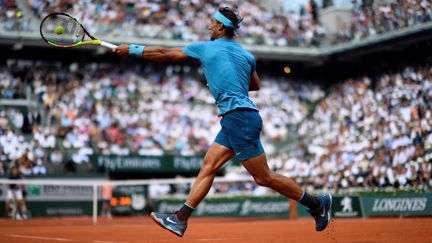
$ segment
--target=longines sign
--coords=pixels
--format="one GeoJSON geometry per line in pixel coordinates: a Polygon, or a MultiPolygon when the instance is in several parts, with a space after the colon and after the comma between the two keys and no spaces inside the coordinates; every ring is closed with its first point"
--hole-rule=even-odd
{"type": "Polygon", "coordinates": [[[405,194],[398,196],[370,196],[362,198],[363,203],[366,216],[392,216],[407,215],[405,216],[414,215],[420,215],[424,216],[428,215],[432,215],[432,195],[428,193],[426,194],[405,194]]]}

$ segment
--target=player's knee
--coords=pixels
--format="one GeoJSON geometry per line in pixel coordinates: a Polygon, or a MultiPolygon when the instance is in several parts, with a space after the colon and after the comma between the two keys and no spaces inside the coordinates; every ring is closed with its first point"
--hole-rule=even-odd
{"type": "Polygon", "coordinates": [[[270,176],[254,176],[254,179],[257,184],[261,186],[268,187],[270,187],[272,182],[272,177],[270,176]]]}
{"type": "Polygon", "coordinates": [[[207,174],[211,175],[212,174],[216,174],[216,173],[218,169],[217,167],[216,167],[212,164],[208,164],[204,163],[201,168],[201,172],[207,174]]]}

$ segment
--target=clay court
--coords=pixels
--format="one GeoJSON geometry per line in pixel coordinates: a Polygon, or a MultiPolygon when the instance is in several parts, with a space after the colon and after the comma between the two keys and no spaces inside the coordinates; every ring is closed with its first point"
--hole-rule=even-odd
{"type": "Polygon", "coordinates": [[[66,218],[34,219],[27,221],[13,221],[4,219],[0,220],[0,242],[7,243],[29,242],[33,243],[46,242],[113,243],[179,242],[195,242],[240,243],[244,242],[251,243],[263,242],[267,243],[282,242],[382,242],[432,242],[432,218],[385,218],[363,219],[335,219],[329,229],[321,233],[314,232],[313,219],[300,219],[293,221],[281,219],[207,218],[194,218],[190,221],[190,225],[184,238],[180,238],[162,229],[149,218],[143,217],[104,219],[99,220],[97,225],[92,225],[91,218],[86,217],[80,218],[66,218]]]}

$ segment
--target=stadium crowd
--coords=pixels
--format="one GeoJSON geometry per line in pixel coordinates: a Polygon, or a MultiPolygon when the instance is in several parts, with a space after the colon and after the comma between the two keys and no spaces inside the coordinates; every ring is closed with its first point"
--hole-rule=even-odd
{"type": "Polygon", "coordinates": [[[355,4],[352,10],[352,15],[353,17],[351,26],[346,26],[338,31],[336,35],[331,36],[332,42],[337,43],[361,39],[396,30],[411,26],[415,26],[419,24],[432,21],[432,1],[428,0],[416,0],[390,1],[379,0],[375,1],[362,1],[362,4],[355,4]]]}
{"type": "MultiPolygon", "coordinates": [[[[39,66],[17,65],[10,70],[20,70],[27,75],[20,84],[32,84],[33,95],[44,106],[42,110],[32,109],[24,112],[12,107],[0,112],[0,158],[5,168],[8,161],[20,161],[28,174],[45,173],[44,161],[59,165],[88,163],[91,154],[140,155],[160,155],[164,153],[172,153],[182,155],[198,155],[205,152],[219,128],[219,120],[211,96],[195,69],[188,66],[169,66],[164,69],[149,65],[142,69],[107,66],[95,64],[82,67],[74,64],[53,69],[46,65],[39,66]]],[[[259,93],[251,93],[251,97],[259,107],[264,122],[263,140],[269,155],[269,165],[274,170],[295,178],[301,183],[314,189],[327,188],[333,189],[357,187],[431,188],[432,166],[432,69],[430,64],[416,67],[409,67],[397,72],[382,73],[377,79],[367,76],[347,80],[334,86],[326,95],[320,87],[311,83],[291,82],[262,74],[263,88],[259,93]],[[298,125],[298,146],[289,153],[281,152],[272,146],[273,142],[284,140],[288,136],[287,127],[298,125]],[[310,117],[305,116],[312,110],[305,103],[317,103],[310,117]]],[[[11,83],[18,78],[14,74],[3,71],[1,83],[11,83]]],[[[227,170],[226,177],[239,177],[245,171],[234,167],[227,170]]],[[[217,190],[239,190],[238,185],[224,186],[217,190]]],[[[255,190],[260,193],[266,190],[251,185],[247,190],[255,190]]]]}
{"type": "MultiPolygon", "coordinates": [[[[155,39],[195,41],[208,39],[208,29],[209,19],[220,6],[224,4],[220,1],[107,1],[100,2],[86,1],[52,1],[30,0],[29,3],[35,15],[41,18],[52,12],[67,12],[81,20],[92,32],[99,36],[108,35],[126,37],[130,36],[155,39]]],[[[306,46],[317,45],[320,39],[324,37],[324,29],[317,21],[317,6],[313,0],[301,13],[277,14],[267,10],[260,1],[250,0],[246,1],[232,1],[231,3],[236,7],[243,18],[242,27],[239,31],[242,43],[253,45],[285,46],[289,45],[298,46],[306,46]]]]}
{"type": "MultiPolygon", "coordinates": [[[[50,1],[38,0],[26,0],[26,7],[20,6],[13,0],[0,0],[0,19],[4,19],[4,30],[30,30],[37,31],[37,27],[30,25],[32,15],[39,20],[51,12],[67,12],[79,19],[94,34],[99,37],[114,36],[159,39],[164,40],[172,40],[195,41],[208,39],[208,19],[221,5],[223,1],[137,1],[98,1],[54,0],[50,1]],[[24,12],[31,8],[32,14],[24,12]]],[[[242,43],[251,45],[308,47],[339,43],[361,39],[410,26],[432,21],[432,0],[424,0],[386,1],[382,0],[368,1],[354,1],[352,7],[352,22],[342,27],[335,33],[328,33],[320,21],[319,14],[320,8],[315,0],[311,0],[305,5],[300,6],[298,11],[273,12],[267,9],[261,1],[250,0],[246,1],[230,1],[229,5],[237,8],[244,19],[238,34],[242,43]]]]}
{"type": "MultiPolygon", "coordinates": [[[[20,62],[12,64],[1,73],[0,82],[3,86],[3,98],[10,99],[14,90],[32,89],[31,96],[44,106],[43,110],[31,109],[25,114],[12,107],[3,112],[4,123],[0,125],[2,144],[8,150],[3,152],[13,160],[19,159],[25,153],[25,148],[29,148],[30,152],[41,148],[45,153],[38,153],[43,160],[57,164],[69,159],[78,164],[88,163],[92,154],[129,155],[161,155],[165,153],[184,155],[201,155],[206,151],[220,128],[214,101],[205,85],[199,78],[199,72],[188,66],[169,66],[162,69],[146,64],[144,68],[133,68],[108,66],[91,64],[80,67],[74,64],[53,68],[48,64],[34,65],[33,63],[20,62]],[[26,142],[22,134],[29,134],[31,142],[26,142]],[[60,151],[70,151],[66,155],[62,156],[60,151]],[[46,118],[44,124],[41,117],[46,118]]],[[[310,108],[309,103],[315,102],[324,96],[324,92],[316,85],[294,85],[285,79],[263,75],[263,86],[260,93],[250,94],[260,108],[262,116],[266,121],[264,129],[264,139],[271,150],[271,142],[283,140],[287,133],[287,126],[296,124],[303,120],[310,108]]]]}
{"type": "MultiPolygon", "coordinates": [[[[424,65],[413,67],[408,67],[399,71],[380,74],[376,79],[369,76],[347,80],[341,83],[337,83],[315,107],[312,114],[300,123],[297,136],[301,136],[297,148],[288,153],[274,153],[269,155],[269,165],[271,169],[293,178],[310,190],[323,189],[332,189],[336,190],[358,188],[367,189],[386,188],[432,190],[432,65],[424,65]]],[[[257,195],[271,193],[270,189],[257,186],[252,183],[222,183],[216,185],[213,192],[250,193],[257,195]]],[[[227,168],[226,178],[239,178],[247,174],[244,169],[237,167],[227,168]]]]}
{"type": "MultiPolygon", "coordinates": [[[[244,19],[239,32],[240,41],[245,44],[254,45],[281,46],[298,46],[302,47],[315,46],[330,42],[334,44],[342,42],[361,39],[421,23],[432,21],[431,0],[424,0],[402,1],[398,3],[394,1],[364,1],[354,4],[352,10],[352,23],[335,34],[326,33],[324,26],[320,23],[319,14],[320,9],[315,0],[311,0],[305,5],[300,6],[299,11],[291,11],[283,13],[276,13],[266,9],[260,1],[250,0],[246,1],[231,1],[233,5],[238,8],[240,14],[244,19]]],[[[143,38],[164,39],[173,39],[189,41],[204,40],[208,38],[207,21],[222,3],[221,1],[170,1],[164,2],[126,1],[121,4],[116,1],[107,1],[94,3],[89,1],[53,1],[49,3],[38,0],[31,0],[30,3],[37,16],[42,17],[50,12],[57,11],[69,12],[83,20],[84,24],[90,27],[93,33],[100,35],[110,34],[116,36],[134,36],[143,38]]]]}
{"type": "Polygon", "coordinates": [[[279,168],[287,174],[301,179],[303,183],[316,187],[339,188],[358,187],[411,187],[415,188],[432,187],[431,173],[432,167],[432,65],[423,65],[415,67],[408,67],[398,72],[380,74],[375,80],[367,76],[360,78],[345,81],[342,85],[335,86],[323,100],[315,107],[312,117],[303,121],[299,128],[299,135],[304,137],[303,143],[296,152],[294,157],[288,158],[282,166],[275,160],[274,168],[279,168]]]}

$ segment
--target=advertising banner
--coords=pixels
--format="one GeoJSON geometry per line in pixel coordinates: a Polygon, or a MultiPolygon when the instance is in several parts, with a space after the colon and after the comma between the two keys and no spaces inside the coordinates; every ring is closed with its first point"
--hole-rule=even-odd
{"type": "MultiPolygon", "coordinates": [[[[194,215],[199,216],[210,216],[233,217],[243,216],[258,217],[288,217],[289,207],[289,201],[284,197],[242,197],[240,198],[209,198],[204,200],[197,208],[194,212],[194,215]]],[[[184,202],[184,199],[172,200],[162,200],[157,201],[155,205],[155,210],[162,213],[169,213],[178,210],[184,202]]]]}
{"type": "Polygon", "coordinates": [[[432,193],[417,194],[411,193],[413,194],[405,194],[394,196],[389,195],[389,196],[384,195],[382,196],[369,196],[361,197],[362,202],[365,216],[432,216],[432,193]]]}
{"type": "MultiPolygon", "coordinates": [[[[92,201],[88,200],[89,201],[75,201],[71,200],[65,201],[50,200],[48,201],[31,201],[27,203],[27,207],[32,217],[47,217],[70,216],[75,216],[92,215],[92,201]]],[[[98,208],[100,209],[102,204],[98,201],[98,208]]]]}
{"type": "Polygon", "coordinates": [[[170,155],[160,156],[116,156],[94,155],[96,156],[91,156],[91,160],[95,167],[96,168],[104,168],[110,171],[121,172],[157,172],[155,173],[174,172],[178,173],[187,172],[199,172],[203,157],[181,156],[174,156],[170,155]]]}
{"type": "Polygon", "coordinates": [[[362,213],[360,205],[360,201],[358,197],[350,196],[346,196],[342,197],[333,197],[332,208],[333,217],[362,217],[362,213]]]}

